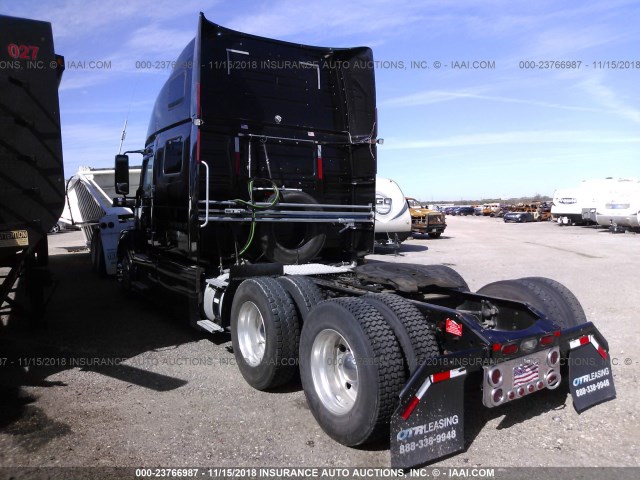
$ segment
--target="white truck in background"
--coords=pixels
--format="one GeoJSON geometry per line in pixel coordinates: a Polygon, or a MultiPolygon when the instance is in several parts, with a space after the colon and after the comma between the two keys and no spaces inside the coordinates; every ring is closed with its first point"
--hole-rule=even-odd
{"type": "MultiPolygon", "coordinates": [[[[102,168],[80,167],[77,173],[67,181],[65,206],[61,217],[61,221],[80,227],[85,237],[87,246],[90,250],[93,269],[101,274],[116,275],[117,248],[120,232],[133,226],[133,211],[125,205],[114,205],[112,198],[116,197],[114,185],[114,168],[102,168]]],[[[135,191],[139,182],[140,167],[131,167],[130,172],[130,184],[135,191]]]]}

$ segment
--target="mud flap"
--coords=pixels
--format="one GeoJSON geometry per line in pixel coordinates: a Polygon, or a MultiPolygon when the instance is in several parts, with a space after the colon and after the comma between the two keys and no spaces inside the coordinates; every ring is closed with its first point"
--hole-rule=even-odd
{"type": "Polygon", "coordinates": [[[586,335],[578,339],[570,342],[569,363],[569,384],[574,406],[578,413],[598,404],[615,398],[616,396],[609,353],[599,345],[593,335],[586,335]]]}
{"type": "Polygon", "coordinates": [[[464,449],[464,381],[467,373],[464,368],[430,375],[413,395],[407,395],[402,399],[391,420],[390,435],[391,467],[396,468],[407,468],[424,464],[464,449]]]}

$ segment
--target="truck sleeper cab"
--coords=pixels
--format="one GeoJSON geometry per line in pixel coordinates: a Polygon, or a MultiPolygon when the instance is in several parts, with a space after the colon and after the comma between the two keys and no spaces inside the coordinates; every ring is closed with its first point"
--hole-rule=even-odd
{"type": "MultiPolygon", "coordinates": [[[[360,445],[391,433],[391,465],[404,468],[429,462],[464,448],[463,384],[473,371],[481,372],[484,405],[491,408],[541,390],[556,388],[564,376],[559,369],[560,356],[597,356],[598,380],[610,382],[594,396],[580,397],[580,409],[614,397],[613,378],[605,373],[607,344],[569,291],[557,282],[539,277],[492,283],[472,294],[461,276],[447,266],[363,262],[373,247],[377,132],[372,54],[368,48],[332,49],[296,45],[234,32],[207,21],[201,13],[197,37],[186,47],[156,102],[143,155],[140,187],[135,191],[134,227],[122,233],[118,247],[118,278],[125,290],[174,295],[187,300],[185,314],[193,325],[210,332],[229,330],[238,367],[246,381],[256,389],[267,390],[286,384],[299,373],[311,412],[327,434],[347,446],[360,445]],[[423,427],[424,422],[440,422],[444,416],[458,420],[440,423],[444,429],[435,441],[423,427]],[[421,401],[429,389],[430,402],[421,401]]],[[[119,194],[128,194],[129,157],[116,155],[115,183],[119,194]]]]}

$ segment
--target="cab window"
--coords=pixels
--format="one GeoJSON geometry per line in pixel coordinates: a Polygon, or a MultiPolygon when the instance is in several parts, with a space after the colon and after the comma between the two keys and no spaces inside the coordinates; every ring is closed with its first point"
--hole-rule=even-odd
{"type": "Polygon", "coordinates": [[[141,177],[141,181],[140,188],[144,197],[150,197],[152,193],[153,177],[153,156],[148,157],[143,166],[141,177]]]}
{"type": "Polygon", "coordinates": [[[167,141],[164,148],[163,169],[163,174],[171,174],[180,173],[182,168],[183,152],[183,142],[181,138],[176,138],[167,141]]]}

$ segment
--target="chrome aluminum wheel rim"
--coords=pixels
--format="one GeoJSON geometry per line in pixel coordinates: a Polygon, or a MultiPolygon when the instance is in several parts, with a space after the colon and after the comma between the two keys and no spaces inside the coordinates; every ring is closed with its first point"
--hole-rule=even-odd
{"type": "Polygon", "coordinates": [[[239,346],[244,359],[249,365],[255,367],[264,359],[266,338],[264,321],[261,313],[258,307],[252,301],[247,301],[241,306],[238,316],[238,327],[237,329],[239,346]]]}
{"type": "Polygon", "coordinates": [[[358,389],[358,370],[355,356],[348,343],[342,335],[333,329],[325,329],[318,334],[314,340],[311,351],[310,367],[315,388],[319,398],[325,407],[334,414],[339,415],[347,414],[353,407],[357,399],[358,389]]]}

